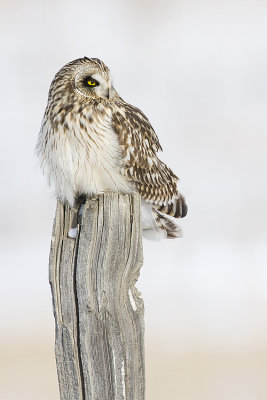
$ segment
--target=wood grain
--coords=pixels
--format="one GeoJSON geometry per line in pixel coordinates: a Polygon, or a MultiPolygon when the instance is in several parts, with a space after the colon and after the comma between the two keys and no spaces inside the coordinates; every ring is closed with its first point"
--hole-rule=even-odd
{"type": "Polygon", "coordinates": [[[61,400],[144,400],[144,310],[143,301],[135,286],[143,262],[141,225],[140,220],[140,198],[138,194],[105,193],[96,197],[87,199],[80,217],[77,208],[71,209],[58,201],[51,245],[49,276],[52,292],[56,331],[55,349],[60,393],[61,400]],[[77,224],[77,236],[74,240],[68,237],[68,231],[77,224]]]}

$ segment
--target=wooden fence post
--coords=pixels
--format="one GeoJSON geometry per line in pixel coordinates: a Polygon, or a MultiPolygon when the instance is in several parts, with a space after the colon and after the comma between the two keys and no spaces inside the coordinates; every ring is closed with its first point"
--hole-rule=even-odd
{"type": "Polygon", "coordinates": [[[138,278],[143,259],[142,250],[142,236],[140,218],[140,198],[138,194],[128,194],[106,193],[86,200],[82,215],[78,215],[77,210],[63,205],[58,201],[54,224],[50,255],[50,263],[49,276],[52,292],[56,331],[55,350],[61,400],[144,400],[144,312],[143,301],[134,285],[138,278]],[[68,231],[77,225],[77,235],[75,239],[68,238],[68,231]]]}

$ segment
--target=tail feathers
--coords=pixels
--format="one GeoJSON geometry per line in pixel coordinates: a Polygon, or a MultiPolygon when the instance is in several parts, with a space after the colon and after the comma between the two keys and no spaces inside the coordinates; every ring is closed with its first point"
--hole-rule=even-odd
{"type": "Polygon", "coordinates": [[[160,240],[165,238],[170,239],[177,238],[182,236],[182,231],[180,227],[169,217],[162,214],[156,210],[149,204],[142,200],[142,219],[143,235],[146,239],[153,240],[160,240]]]}
{"type": "Polygon", "coordinates": [[[176,223],[172,221],[170,217],[163,215],[160,213],[156,211],[155,214],[155,218],[157,225],[158,226],[160,230],[165,231],[166,238],[169,239],[173,239],[178,238],[183,236],[182,230],[176,223]]]}
{"type": "Polygon", "coordinates": [[[187,205],[184,198],[180,193],[179,196],[175,201],[174,201],[165,205],[158,207],[158,211],[164,214],[175,217],[176,218],[182,218],[186,216],[188,210],[187,205]]]}

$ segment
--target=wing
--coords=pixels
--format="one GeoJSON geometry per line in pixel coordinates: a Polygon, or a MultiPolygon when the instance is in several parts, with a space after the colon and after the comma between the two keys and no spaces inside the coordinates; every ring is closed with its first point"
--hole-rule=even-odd
{"type": "Polygon", "coordinates": [[[159,211],[177,218],[186,216],[187,211],[187,207],[183,196],[178,192],[177,185],[178,178],[157,156],[157,151],[162,150],[157,136],[147,117],[137,108],[128,104],[122,100],[117,102],[118,108],[112,113],[112,122],[113,128],[117,133],[122,150],[123,166],[123,173],[134,182],[136,187],[143,199],[150,203],[159,211]]]}

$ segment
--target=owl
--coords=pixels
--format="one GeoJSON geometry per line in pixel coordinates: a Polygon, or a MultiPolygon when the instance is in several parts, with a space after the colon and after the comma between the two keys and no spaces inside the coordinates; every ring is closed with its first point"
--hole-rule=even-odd
{"type": "Polygon", "coordinates": [[[181,236],[181,230],[174,220],[187,215],[187,206],[184,198],[177,189],[178,177],[157,157],[157,152],[162,150],[158,137],[146,116],[137,108],[124,101],[114,89],[109,69],[100,59],[83,57],[68,63],[55,75],[50,87],[47,106],[44,115],[37,143],[37,153],[42,167],[48,178],[48,182],[53,184],[59,200],[72,206],[80,196],[98,194],[109,191],[127,193],[139,192],[141,196],[141,207],[143,235],[150,239],[167,238],[175,238],[181,236]]]}

